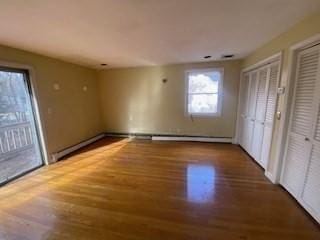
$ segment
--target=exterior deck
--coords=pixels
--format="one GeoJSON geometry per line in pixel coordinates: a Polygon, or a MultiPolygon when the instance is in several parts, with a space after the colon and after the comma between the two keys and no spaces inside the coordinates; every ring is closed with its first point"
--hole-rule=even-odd
{"type": "Polygon", "coordinates": [[[32,130],[30,122],[23,122],[21,123],[13,124],[5,126],[0,126],[0,184],[14,177],[41,165],[41,157],[38,152],[36,148],[32,134],[32,130]]]}

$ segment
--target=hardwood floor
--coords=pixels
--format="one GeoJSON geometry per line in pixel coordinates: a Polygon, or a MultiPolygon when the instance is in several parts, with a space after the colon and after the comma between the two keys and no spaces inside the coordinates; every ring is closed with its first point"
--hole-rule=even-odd
{"type": "Polygon", "coordinates": [[[145,140],[113,139],[104,139],[53,165],[44,167],[12,183],[0,188],[0,239],[28,239],[32,240],[41,239],[141,239],[154,240],[183,239],[202,240],[207,239],[222,240],[315,240],[320,239],[320,227],[281,187],[273,185],[266,179],[261,168],[256,164],[237,146],[225,144],[174,142],[156,142],[145,140]]]}

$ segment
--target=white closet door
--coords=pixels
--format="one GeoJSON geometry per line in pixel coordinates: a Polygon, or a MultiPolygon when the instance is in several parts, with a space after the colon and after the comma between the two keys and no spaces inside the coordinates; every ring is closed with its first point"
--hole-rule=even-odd
{"type": "Polygon", "coordinates": [[[264,125],[266,109],[267,97],[267,89],[269,74],[269,69],[270,71],[269,65],[258,70],[258,86],[257,91],[256,106],[255,117],[253,134],[252,147],[252,156],[257,162],[261,164],[260,161],[261,152],[264,133],[264,125]]]}
{"type": "Polygon", "coordinates": [[[247,113],[248,111],[248,117],[252,120],[256,119],[255,118],[256,106],[257,86],[258,80],[258,71],[254,71],[250,73],[250,84],[249,93],[248,104],[248,108],[247,113]]]}
{"type": "Polygon", "coordinates": [[[241,88],[241,101],[242,99],[241,106],[241,114],[244,114],[242,115],[247,116],[248,110],[248,106],[247,106],[249,90],[248,87],[249,89],[250,74],[246,73],[243,78],[243,80],[241,88]]]}
{"type": "Polygon", "coordinates": [[[318,51],[318,54],[312,51],[310,52],[314,54],[309,54],[309,59],[314,59],[304,63],[308,66],[308,73],[311,73],[310,77],[314,74],[313,72],[317,71],[316,81],[316,86],[314,94],[314,115],[313,124],[312,135],[310,139],[311,143],[311,149],[310,160],[309,160],[305,179],[301,197],[303,202],[306,207],[315,218],[320,222],[320,93],[320,47],[315,47],[315,51],[318,51]],[[314,60],[318,57],[318,61],[314,60]]]}
{"type": "Polygon", "coordinates": [[[310,162],[309,162],[302,194],[302,200],[305,204],[306,207],[315,218],[320,222],[320,144],[319,140],[316,140],[312,147],[311,156],[310,162]]]}
{"type": "Polygon", "coordinates": [[[262,145],[261,150],[261,154],[259,159],[259,163],[265,168],[266,168],[268,163],[271,145],[272,137],[272,133],[275,113],[276,109],[277,97],[277,91],[280,73],[280,62],[278,61],[270,64],[268,79],[269,77],[268,85],[267,102],[266,106],[265,115],[263,135],[262,145]]]}
{"type": "Polygon", "coordinates": [[[293,105],[288,133],[284,168],[282,173],[281,184],[294,196],[299,200],[303,191],[303,198],[306,202],[313,206],[320,206],[320,203],[314,202],[315,196],[313,191],[317,191],[313,187],[319,183],[319,169],[317,169],[317,163],[319,162],[318,151],[319,149],[317,145],[312,143],[311,139],[317,139],[313,142],[318,142],[316,134],[313,138],[314,121],[319,110],[316,106],[317,102],[314,97],[320,93],[316,92],[319,65],[319,47],[314,47],[300,52],[298,56],[296,79],[295,88],[293,99],[293,105]],[[305,179],[306,179],[305,189],[304,192],[303,190],[305,179]],[[307,170],[309,175],[307,178],[306,177],[307,170]]]}
{"type": "Polygon", "coordinates": [[[252,155],[252,141],[254,126],[256,107],[256,98],[257,94],[258,78],[258,71],[254,71],[250,73],[250,85],[249,89],[248,106],[248,114],[245,125],[245,130],[246,134],[245,139],[245,146],[244,146],[247,152],[251,155],[252,155]]]}
{"type": "Polygon", "coordinates": [[[248,110],[247,104],[248,100],[248,96],[249,90],[248,92],[250,76],[247,72],[243,77],[242,80],[241,84],[240,97],[241,101],[240,102],[240,131],[239,142],[242,147],[244,147],[245,143],[246,136],[245,127],[247,115],[247,108],[248,110]]]}

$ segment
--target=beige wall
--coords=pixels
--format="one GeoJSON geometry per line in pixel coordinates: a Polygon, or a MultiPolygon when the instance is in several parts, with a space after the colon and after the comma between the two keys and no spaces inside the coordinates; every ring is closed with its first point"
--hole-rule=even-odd
{"type": "MultiPolygon", "coordinates": [[[[97,72],[94,70],[31,53],[3,46],[0,46],[0,61],[6,61],[28,65],[34,67],[37,94],[47,142],[48,152],[52,153],[60,150],[96,135],[103,131],[114,132],[149,133],[160,134],[195,135],[221,137],[234,137],[238,91],[239,73],[240,69],[251,65],[284,49],[284,62],[281,81],[281,85],[286,85],[288,66],[288,54],[290,46],[320,32],[320,12],[310,16],[287,32],[278,37],[259,49],[244,60],[242,65],[240,61],[211,62],[207,63],[171,65],[164,66],[106,70],[97,72]],[[185,71],[189,69],[223,67],[225,71],[224,84],[223,112],[221,117],[216,118],[200,117],[191,118],[185,115],[185,71]],[[53,90],[53,83],[59,83],[62,88],[58,91],[53,90]],[[82,90],[83,86],[89,87],[87,93],[82,90]],[[162,83],[163,78],[169,79],[166,84],[162,83]],[[48,114],[48,108],[52,108],[52,113],[48,114]]],[[[279,110],[284,110],[283,97],[280,97],[279,110]]],[[[272,159],[275,153],[275,143],[272,147],[272,159]]],[[[275,165],[271,163],[268,170],[273,171],[275,165]]],[[[278,132],[278,121],[274,132],[278,132]]],[[[279,137],[274,133],[274,138],[279,137]]]]}
{"type": "Polygon", "coordinates": [[[0,61],[7,61],[32,66],[34,70],[35,76],[34,82],[36,86],[36,92],[38,96],[38,102],[47,141],[47,148],[49,154],[60,150],[103,132],[100,111],[99,98],[97,94],[97,72],[94,70],[46,57],[23,51],[3,46],[0,46],[0,61]],[[56,92],[53,88],[54,83],[60,84],[60,90],[56,92]],[[84,85],[88,87],[88,92],[82,91],[84,85]],[[51,108],[52,113],[48,114],[48,108],[51,108]]]}
{"type": "MultiPolygon", "coordinates": [[[[251,65],[272,55],[281,51],[283,51],[283,64],[281,76],[281,86],[285,86],[287,85],[289,65],[289,50],[291,46],[295,44],[313,36],[320,33],[320,12],[316,12],[305,19],[305,20],[294,26],[288,31],[271,41],[256,51],[244,60],[243,64],[243,68],[251,65]]],[[[276,141],[279,137],[279,121],[276,121],[274,131],[270,161],[268,168],[268,171],[275,175],[275,163],[277,148],[277,141],[276,141]]],[[[278,107],[278,111],[284,111],[285,107],[284,104],[284,94],[279,99],[278,107]]]]}
{"type": "Polygon", "coordinates": [[[118,69],[104,70],[99,73],[102,108],[105,129],[107,132],[128,133],[169,134],[180,135],[208,136],[221,137],[233,137],[235,130],[236,115],[238,92],[238,87],[241,65],[240,61],[226,61],[224,62],[216,62],[192,64],[181,64],[164,66],[118,69]],[[202,68],[213,68],[216,67],[223,67],[225,72],[224,79],[224,93],[222,111],[222,117],[194,117],[193,122],[191,118],[185,115],[185,71],[189,69],[202,68]],[[168,79],[167,83],[162,83],[163,78],[168,79]]]}

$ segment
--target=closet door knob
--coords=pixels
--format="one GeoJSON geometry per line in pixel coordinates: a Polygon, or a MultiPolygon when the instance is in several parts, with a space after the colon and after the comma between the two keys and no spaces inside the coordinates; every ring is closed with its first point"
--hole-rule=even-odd
{"type": "Polygon", "coordinates": [[[311,140],[307,137],[305,137],[305,141],[309,141],[311,140]]]}

